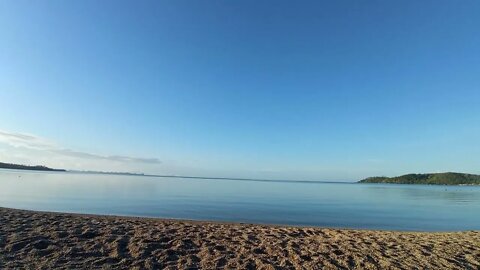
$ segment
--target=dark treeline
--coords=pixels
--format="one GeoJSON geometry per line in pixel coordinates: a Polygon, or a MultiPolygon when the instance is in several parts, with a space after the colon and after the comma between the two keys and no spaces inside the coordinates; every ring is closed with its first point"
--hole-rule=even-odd
{"type": "Polygon", "coordinates": [[[28,170],[49,171],[66,171],[62,169],[55,169],[40,165],[33,166],[23,165],[18,164],[4,163],[0,162],[0,168],[5,169],[9,169],[28,170]]]}
{"type": "Polygon", "coordinates": [[[369,177],[358,182],[362,183],[385,183],[408,184],[425,184],[448,185],[480,185],[480,175],[450,172],[440,173],[418,174],[408,174],[400,176],[394,177],[369,177]]]}

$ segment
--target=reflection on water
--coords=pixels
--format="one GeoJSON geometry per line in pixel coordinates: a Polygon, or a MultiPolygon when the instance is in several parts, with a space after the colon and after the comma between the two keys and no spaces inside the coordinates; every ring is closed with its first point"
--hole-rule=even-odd
{"type": "Polygon", "coordinates": [[[283,182],[228,181],[223,180],[166,178],[131,176],[83,174],[56,172],[33,172],[0,170],[0,206],[26,209],[101,214],[128,215],[173,218],[304,225],[357,228],[394,229],[401,230],[463,230],[480,229],[480,186],[438,186],[374,184],[305,183],[283,182]]]}
{"type": "Polygon", "coordinates": [[[480,203],[479,190],[479,186],[443,186],[421,185],[394,185],[397,187],[393,190],[391,185],[383,186],[374,185],[369,189],[375,193],[382,192],[391,196],[395,196],[402,197],[407,200],[419,201],[424,200],[430,200],[434,201],[436,200],[447,201],[450,203],[466,203],[468,204],[473,202],[480,203]]]}

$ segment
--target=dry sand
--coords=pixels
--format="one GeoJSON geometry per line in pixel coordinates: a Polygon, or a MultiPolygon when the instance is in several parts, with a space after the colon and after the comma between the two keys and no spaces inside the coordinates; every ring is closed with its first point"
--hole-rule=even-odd
{"type": "Polygon", "coordinates": [[[107,269],[300,269],[480,269],[480,231],[446,233],[422,233],[289,227],[153,219],[67,214],[39,212],[0,208],[0,269],[51,269],[55,268],[82,269],[100,268],[107,269]]]}

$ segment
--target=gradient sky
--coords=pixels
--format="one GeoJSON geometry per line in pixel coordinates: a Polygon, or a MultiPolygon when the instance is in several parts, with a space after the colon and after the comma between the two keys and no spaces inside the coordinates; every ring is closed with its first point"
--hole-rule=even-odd
{"type": "Polygon", "coordinates": [[[126,1],[32,1],[0,0],[0,161],[78,169],[220,176],[331,180],[353,180],[372,175],[393,175],[412,172],[460,171],[480,174],[480,1],[126,1]]]}

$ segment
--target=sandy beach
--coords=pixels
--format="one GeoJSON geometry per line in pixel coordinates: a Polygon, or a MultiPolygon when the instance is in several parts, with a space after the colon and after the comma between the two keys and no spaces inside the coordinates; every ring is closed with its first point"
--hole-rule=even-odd
{"type": "Polygon", "coordinates": [[[86,269],[290,269],[480,269],[480,231],[445,233],[429,233],[377,231],[256,225],[225,223],[186,221],[140,218],[50,213],[0,208],[0,269],[86,269]]]}

